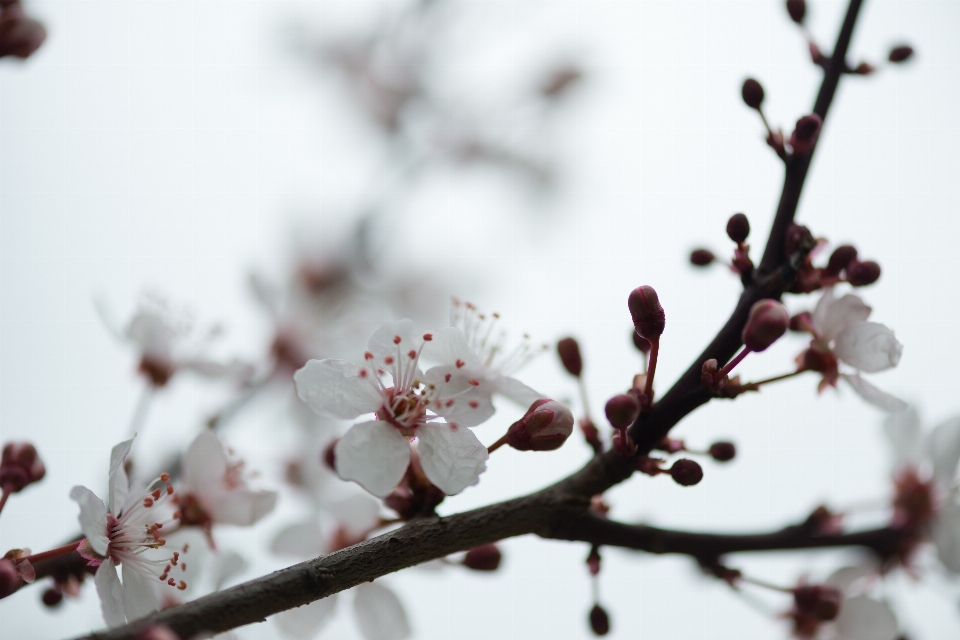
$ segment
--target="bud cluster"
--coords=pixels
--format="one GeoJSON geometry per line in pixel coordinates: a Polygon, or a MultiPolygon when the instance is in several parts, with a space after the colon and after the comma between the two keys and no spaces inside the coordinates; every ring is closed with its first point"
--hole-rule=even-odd
{"type": "Polygon", "coordinates": [[[845,244],[837,247],[830,255],[827,264],[823,267],[815,267],[812,263],[812,258],[809,254],[799,267],[797,278],[791,289],[791,293],[807,293],[842,282],[846,282],[852,286],[857,287],[868,286],[880,279],[882,269],[877,262],[870,260],[861,260],[855,246],[849,244],[845,244]]]}
{"type": "Polygon", "coordinates": [[[33,445],[29,443],[9,443],[4,446],[0,460],[0,489],[7,494],[21,491],[30,484],[40,481],[45,475],[45,467],[33,445]]]}

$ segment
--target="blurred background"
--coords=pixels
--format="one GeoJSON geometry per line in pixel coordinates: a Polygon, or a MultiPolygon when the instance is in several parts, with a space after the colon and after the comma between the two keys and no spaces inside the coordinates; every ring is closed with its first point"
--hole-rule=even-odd
{"type": "MultiPolygon", "coordinates": [[[[558,1],[366,2],[36,0],[25,6],[49,30],[47,42],[29,61],[0,60],[0,440],[32,440],[48,465],[45,481],[10,500],[0,519],[0,548],[50,549],[76,530],[77,507],[67,496],[73,484],[102,487],[111,446],[125,438],[142,390],[135,352],[106,329],[97,306],[122,324],[145,292],[166,298],[201,327],[221,328],[207,354],[257,363],[266,357],[281,321],[263,303],[291,282],[350,283],[322,309],[309,355],[358,357],[371,330],[384,321],[411,316],[421,328],[445,325],[451,295],[498,313],[513,339],[527,332],[538,345],[572,334],[580,340],[592,408],[628,387],[641,362],[631,344],[626,295],[641,283],[655,286],[668,316],[656,378],[661,392],[684,370],[725,320],[740,290],[738,279],[721,267],[699,272],[688,264],[689,250],[705,245],[724,258],[733,250],[723,228],[733,211],[748,214],[757,261],[779,196],[783,165],[763,142],[762,124],[740,99],[740,83],[750,75],[764,83],[767,118],[787,131],[811,108],[822,72],[810,62],[805,38],[777,1],[558,1]]],[[[928,426],[959,413],[956,283],[960,88],[960,2],[870,0],[857,27],[849,59],[878,65],[871,77],[845,77],[824,130],[797,219],[835,244],[850,242],[884,267],[880,282],[859,292],[905,346],[900,367],[870,380],[918,406],[928,426]],[[918,51],[905,66],[885,65],[887,50],[905,42],[918,51]]],[[[738,458],[728,465],[704,462],[705,480],[694,488],[640,476],[608,493],[614,518],[706,531],[767,531],[802,519],[820,503],[839,509],[880,502],[890,495],[890,456],[881,431],[882,414],[845,388],[816,395],[816,377],[800,377],[731,402],[715,401],[679,424],[674,433],[696,448],[724,438],[738,443],[738,458]]],[[[592,637],[585,619],[594,599],[586,566],[587,546],[526,537],[505,542],[502,570],[486,576],[455,567],[415,568],[383,579],[404,602],[415,638],[592,637]]],[[[787,638],[786,599],[757,590],[744,597],[702,574],[691,560],[607,550],[599,580],[600,600],[612,615],[611,637],[787,638]]],[[[288,385],[253,399],[221,432],[266,488],[279,488],[304,429],[288,385]]],[[[183,375],[153,395],[135,452],[157,463],[182,448],[235,394],[228,384],[183,375]]],[[[591,450],[576,436],[552,455],[498,451],[478,485],[442,503],[441,513],[453,513],[542,488],[584,464],[591,450]]],[[[960,629],[960,591],[929,558],[920,558],[917,580],[897,572],[885,589],[907,638],[929,640],[956,638],[960,629]]],[[[78,597],[48,611],[30,587],[0,602],[5,638],[62,638],[102,626],[96,593],[89,582],[78,597]]],[[[292,563],[268,552],[275,532],[299,518],[301,504],[284,488],[278,508],[252,530],[218,531],[218,540],[248,560],[239,582],[292,563]]],[[[785,587],[807,574],[815,581],[857,558],[853,551],[735,556],[730,564],[785,587]]],[[[582,408],[552,349],[533,361],[519,376],[531,387],[582,408]]],[[[791,336],[737,369],[748,380],[788,372],[805,341],[791,336]]],[[[806,27],[824,50],[831,50],[846,3],[810,1],[806,27]]],[[[360,638],[344,597],[320,637],[360,638]]],[[[493,442],[523,411],[502,403],[495,418],[476,430],[483,443],[493,442]]],[[[238,638],[284,638],[270,621],[236,631],[238,638]]],[[[817,295],[785,298],[792,311],[814,307],[817,295]]]]}

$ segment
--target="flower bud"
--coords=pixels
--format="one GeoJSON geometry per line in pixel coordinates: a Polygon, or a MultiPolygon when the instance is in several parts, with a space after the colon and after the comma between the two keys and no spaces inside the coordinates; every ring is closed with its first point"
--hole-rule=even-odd
{"type": "Polygon", "coordinates": [[[872,74],[876,70],[874,66],[866,62],[861,62],[852,70],[854,74],[865,76],[872,74]]]}
{"type": "Polygon", "coordinates": [[[693,266],[704,267],[708,266],[716,260],[715,256],[710,250],[700,248],[692,251],[690,255],[690,261],[693,266]]]}
{"type": "Polygon", "coordinates": [[[336,472],[336,457],[335,450],[340,438],[335,438],[327,444],[322,453],[321,458],[322,463],[330,470],[336,472]]]}
{"type": "Polygon", "coordinates": [[[42,479],[45,474],[45,468],[34,446],[29,443],[9,443],[4,446],[0,460],[0,489],[7,492],[19,492],[28,485],[42,479]]]}
{"type": "Polygon", "coordinates": [[[598,636],[603,636],[610,632],[610,623],[608,614],[598,603],[590,610],[589,619],[590,626],[594,634],[598,636]]]}
{"type": "Polygon", "coordinates": [[[631,332],[633,344],[638,351],[645,354],[649,353],[651,346],[650,342],[645,338],[637,334],[636,331],[631,332]]]}
{"type": "Polygon", "coordinates": [[[44,591],[41,597],[41,601],[46,607],[51,608],[55,607],[62,603],[63,597],[63,593],[61,589],[56,586],[48,588],[44,591]]]}
{"type": "Polygon", "coordinates": [[[811,250],[815,247],[816,241],[807,227],[796,224],[791,224],[788,228],[784,241],[784,252],[789,256],[795,253],[801,248],[811,250]]]}
{"type": "Polygon", "coordinates": [[[665,313],[659,302],[656,291],[650,286],[644,285],[633,290],[628,297],[628,305],[637,334],[651,342],[658,340],[665,327],[665,313]]]}
{"type": "Polygon", "coordinates": [[[893,48],[890,52],[888,58],[891,63],[900,63],[909,59],[914,53],[912,47],[903,45],[893,48]]]}
{"type": "Polygon", "coordinates": [[[523,417],[509,428],[507,435],[507,444],[518,450],[525,451],[545,451],[554,450],[560,447],[572,433],[574,421],[573,416],[569,409],[559,402],[548,399],[541,399],[534,402],[523,417]]]}
{"type": "Polygon", "coordinates": [[[858,287],[872,284],[878,280],[881,274],[881,268],[879,264],[873,261],[855,261],[846,268],[847,281],[852,285],[858,287]]]}
{"type": "Polygon", "coordinates": [[[22,9],[10,7],[4,10],[0,25],[0,57],[11,56],[23,59],[27,58],[37,50],[43,43],[46,37],[46,30],[43,24],[24,15],[22,9]]]}
{"type": "Polygon", "coordinates": [[[826,268],[824,273],[831,276],[836,276],[852,262],[857,258],[857,249],[851,245],[841,245],[834,250],[830,257],[826,268]]]}
{"type": "Polygon", "coordinates": [[[834,620],[839,613],[842,600],[842,596],[838,590],[830,586],[802,585],[794,589],[794,598],[797,609],[802,613],[821,621],[827,621],[834,620]]]}
{"type": "Polygon", "coordinates": [[[755,303],[751,308],[748,319],[741,336],[745,346],[752,351],[757,352],[764,351],[785,333],[790,323],[789,313],[784,305],[776,300],[764,299],[755,303]]]}
{"type": "Polygon", "coordinates": [[[729,218],[726,227],[727,236],[736,243],[743,243],[748,237],[750,230],[749,222],[744,213],[736,213],[729,218]]]}
{"type": "Polygon", "coordinates": [[[618,394],[606,402],[605,409],[605,414],[611,425],[616,429],[624,429],[633,424],[639,414],[640,407],[638,402],[632,395],[624,394],[618,394]]]}
{"type": "Polygon", "coordinates": [[[181,640],[179,635],[168,626],[163,624],[155,624],[146,628],[137,636],[137,640],[181,640]]]}
{"type": "Polygon", "coordinates": [[[463,565],[471,570],[487,572],[491,572],[495,571],[499,568],[502,558],[502,554],[496,544],[491,543],[469,550],[466,554],[463,560],[463,565]]]}
{"type": "Polygon", "coordinates": [[[806,8],[805,0],[786,0],[786,9],[791,19],[796,23],[802,25],[804,20],[806,8]]]}
{"type": "Polygon", "coordinates": [[[674,481],[683,486],[690,486],[698,484],[703,479],[703,471],[701,466],[695,461],[687,459],[680,459],[674,463],[669,472],[674,481]]]}
{"type": "Polygon", "coordinates": [[[797,121],[794,132],[791,136],[790,143],[793,148],[794,154],[799,155],[806,155],[811,152],[822,125],[822,119],[816,114],[811,114],[802,117],[797,121]]]}
{"type": "Polygon", "coordinates": [[[720,462],[726,462],[732,460],[736,454],[736,448],[734,444],[730,442],[716,442],[710,446],[709,453],[714,459],[720,462]]]}
{"type": "Polygon", "coordinates": [[[13,563],[9,560],[4,558],[0,558],[0,598],[4,598],[12,594],[20,587],[22,580],[13,563]]]}
{"type": "Polygon", "coordinates": [[[795,315],[790,318],[789,330],[798,333],[810,331],[813,327],[812,320],[812,315],[808,310],[795,315]]]}
{"type": "Polygon", "coordinates": [[[579,377],[582,373],[583,363],[578,343],[573,337],[567,337],[557,342],[557,352],[564,367],[568,373],[575,377],[579,377]]]}
{"type": "Polygon", "coordinates": [[[586,560],[586,564],[591,575],[595,576],[599,574],[601,567],[601,563],[602,559],[596,546],[593,546],[586,560]]]}
{"type": "Polygon", "coordinates": [[[743,82],[742,91],[742,97],[745,104],[750,108],[759,110],[764,98],[764,90],[761,84],[753,78],[749,78],[743,82]]]}

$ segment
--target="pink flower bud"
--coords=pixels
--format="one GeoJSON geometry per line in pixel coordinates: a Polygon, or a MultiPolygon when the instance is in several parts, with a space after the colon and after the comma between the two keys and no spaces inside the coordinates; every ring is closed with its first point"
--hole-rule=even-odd
{"type": "Polygon", "coordinates": [[[605,610],[598,603],[591,610],[589,616],[589,621],[591,629],[596,636],[603,636],[609,633],[610,629],[610,623],[609,616],[605,610]]]}
{"type": "Polygon", "coordinates": [[[692,251],[690,255],[690,261],[692,265],[700,267],[707,267],[715,261],[715,256],[710,250],[700,248],[692,251]]]}
{"type": "Polygon", "coordinates": [[[568,373],[575,377],[579,377],[582,373],[583,363],[578,343],[573,337],[567,337],[557,342],[557,352],[564,367],[568,373]]]}
{"type": "Polygon", "coordinates": [[[45,468],[34,446],[29,443],[9,443],[4,446],[0,460],[0,489],[9,492],[19,492],[29,484],[40,481],[45,475],[45,468]]]}
{"type": "Polygon", "coordinates": [[[726,227],[726,231],[729,238],[738,244],[744,242],[748,237],[750,230],[749,222],[744,213],[735,213],[728,221],[726,227]]]}
{"type": "Polygon", "coordinates": [[[759,110],[764,98],[764,90],[761,84],[753,78],[749,78],[743,82],[742,91],[742,97],[745,104],[750,108],[759,110]]]}
{"type": "Polygon", "coordinates": [[[801,613],[821,621],[827,621],[834,620],[839,613],[842,600],[842,594],[834,587],[815,585],[802,585],[794,589],[794,598],[797,610],[801,613]]]}
{"type": "Polygon", "coordinates": [[[802,117],[797,121],[795,129],[791,136],[790,143],[793,148],[794,154],[799,155],[808,155],[812,150],[822,125],[822,119],[816,114],[811,114],[802,117]]]}
{"type": "Polygon", "coordinates": [[[601,563],[602,559],[596,546],[593,546],[586,560],[586,564],[591,575],[595,576],[599,574],[601,567],[601,563]]]}
{"type": "Polygon", "coordinates": [[[624,394],[618,394],[606,402],[605,409],[605,414],[611,425],[616,429],[624,429],[633,424],[639,414],[640,408],[638,401],[632,395],[624,394]]]}
{"type": "Polygon", "coordinates": [[[901,63],[911,58],[914,52],[911,46],[902,45],[891,49],[888,58],[891,63],[901,63]]]}
{"type": "Polygon", "coordinates": [[[806,8],[805,0],[787,0],[786,7],[788,13],[791,19],[796,23],[802,25],[804,20],[806,8]]]}
{"type": "Polygon", "coordinates": [[[35,52],[42,44],[46,37],[46,30],[42,23],[25,16],[19,6],[12,6],[2,11],[0,15],[0,57],[11,56],[25,59],[35,52]]]}
{"type": "Polygon", "coordinates": [[[757,352],[764,351],[785,333],[790,323],[789,313],[784,305],[776,300],[764,299],[755,303],[751,308],[747,322],[742,333],[743,344],[752,351],[757,352]]]}
{"type": "Polygon", "coordinates": [[[876,70],[874,66],[866,62],[860,62],[853,70],[854,75],[855,74],[864,76],[872,74],[876,70]]]}
{"type": "Polygon", "coordinates": [[[643,285],[633,290],[628,297],[628,305],[637,334],[651,342],[658,340],[665,327],[665,313],[659,302],[656,291],[651,286],[643,285]]]}
{"type": "Polygon", "coordinates": [[[146,628],[137,636],[137,640],[181,640],[179,635],[166,625],[160,624],[155,624],[146,628]]]}
{"type": "Polygon", "coordinates": [[[690,486],[698,484],[703,479],[703,472],[702,468],[697,462],[687,459],[680,459],[674,463],[669,472],[674,481],[683,486],[690,486]]]}
{"type": "Polygon", "coordinates": [[[502,554],[496,544],[491,543],[469,550],[466,554],[463,561],[463,565],[472,570],[478,571],[489,572],[495,571],[499,568],[502,558],[502,554]]]}
{"type": "Polygon", "coordinates": [[[574,418],[569,409],[559,402],[548,399],[541,399],[534,402],[523,417],[509,428],[507,435],[507,444],[518,450],[525,451],[545,451],[554,450],[562,446],[573,430],[574,418]]]}
{"type": "Polygon", "coordinates": [[[42,595],[41,600],[44,605],[49,608],[53,608],[62,603],[63,597],[63,592],[59,587],[55,586],[45,590],[42,595]]]}
{"type": "Polygon", "coordinates": [[[645,354],[649,353],[651,346],[650,342],[645,338],[637,334],[636,331],[631,332],[633,344],[638,351],[645,354]]]}
{"type": "Polygon", "coordinates": [[[846,268],[847,281],[852,285],[857,287],[872,284],[878,280],[881,274],[881,268],[879,264],[873,261],[855,261],[846,268]]]}
{"type": "Polygon", "coordinates": [[[22,581],[12,561],[0,557],[0,598],[4,598],[15,592],[21,585],[22,581]]]}
{"type": "Polygon", "coordinates": [[[732,460],[736,454],[736,448],[734,444],[730,442],[716,442],[710,446],[709,453],[714,459],[720,462],[726,462],[732,460]]]}
{"type": "Polygon", "coordinates": [[[856,248],[851,245],[841,245],[834,250],[830,257],[826,268],[824,273],[831,276],[836,276],[856,259],[858,253],[856,248]]]}

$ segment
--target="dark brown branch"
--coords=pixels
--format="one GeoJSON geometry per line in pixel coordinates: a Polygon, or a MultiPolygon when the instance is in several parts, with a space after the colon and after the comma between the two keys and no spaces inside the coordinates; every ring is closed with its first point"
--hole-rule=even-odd
{"type": "MultiPolygon", "coordinates": [[[[122,627],[88,636],[102,640],[133,640],[147,624],[166,623],[184,638],[202,631],[219,632],[264,620],[267,616],[314,601],[393,572],[483,544],[528,533],[574,540],[571,528],[584,519],[590,498],[632,475],[632,463],[610,452],[595,458],[567,480],[528,496],[441,519],[424,519],[355,546],[262,577],[239,586],[198,599],[122,627]]],[[[725,364],[741,346],[740,334],[751,305],[761,298],[778,298],[792,283],[799,260],[804,258],[809,248],[787,257],[783,243],[796,212],[809,164],[810,158],[787,161],[785,179],[777,215],[755,279],[744,291],[733,314],[709,346],[655,406],[632,426],[629,433],[639,445],[640,454],[647,453],[684,417],[711,398],[700,386],[702,363],[712,357],[725,364]]],[[[817,99],[815,112],[825,118],[844,68],[847,49],[862,0],[851,1],[817,99]]],[[[650,544],[662,544],[666,537],[647,528],[650,544]]],[[[693,546],[689,539],[674,531],[674,542],[693,546]]],[[[754,545],[781,534],[754,537],[754,545]]],[[[720,549],[727,536],[710,537],[720,549]]],[[[842,538],[840,547],[855,544],[852,538],[842,538]]]]}

